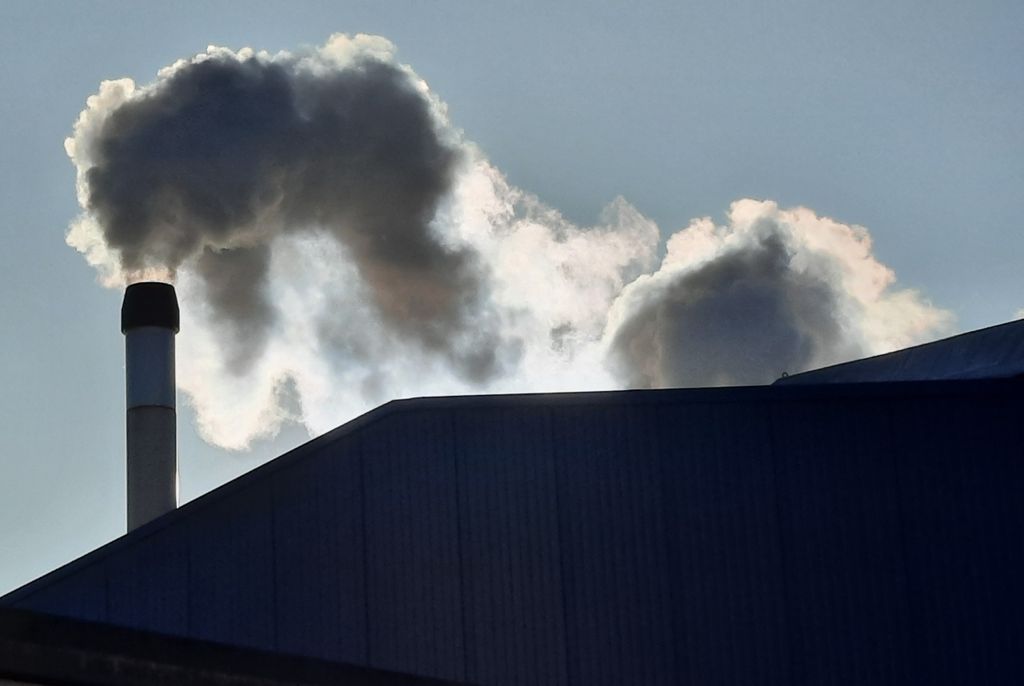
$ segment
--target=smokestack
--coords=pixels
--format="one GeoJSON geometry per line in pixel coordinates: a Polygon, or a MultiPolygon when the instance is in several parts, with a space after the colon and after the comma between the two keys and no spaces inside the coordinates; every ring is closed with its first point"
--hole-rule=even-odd
{"type": "Polygon", "coordinates": [[[126,290],[121,313],[121,326],[126,342],[127,430],[127,524],[130,531],[177,507],[177,491],[175,383],[175,352],[174,337],[179,329],[179,310],[173,285],[155,282],[143,282],[130,285],[126,290]]]}

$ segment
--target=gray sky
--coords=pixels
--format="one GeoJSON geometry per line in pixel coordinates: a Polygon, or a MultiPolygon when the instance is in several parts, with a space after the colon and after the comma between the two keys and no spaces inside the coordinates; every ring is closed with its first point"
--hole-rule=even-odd
{"type": "MultiPolygon", "coordinates": [[[[120,293],[97,286],[95,272],[63,241],[68,224],[77,214],[73,170],[62,145],[86,99],[102,80],[126,76],[147,84],[159,68],[215,45],[282,50],[321,44],[334,32],[383,34],[397,45],[399,60],[412,65],[448,105],[450,117],[508,178],[580,224],[592,224],[602,206],[620,194],[669,234],[701,215],[720,219],[732,201],[744,197],[772,199],[870,228],[877,258],[895,270],[901,285],[919,289],[935,304],[953,311],[960,331],[1006,321],[1024,306],[1024,237],[1017,220],[1024,210],[1024,32],[1024,5],[1018,2],[750,2],[645,3],[642,8],[604,2],[230,3],[125,3],[5,2],[0,7],[3,76],[0,80],[0,209],[4,250],[0,250],[0,379],[0,592],[13,588],[121,534],[123,527],[123,340],[118,328],[120,293]]],[[[188,500],[305,440],[305,431],[295,427],[245,453],[225,453],[198,439],[189,409],[181,404],[179,429],[182,494],[188,500]]]]}

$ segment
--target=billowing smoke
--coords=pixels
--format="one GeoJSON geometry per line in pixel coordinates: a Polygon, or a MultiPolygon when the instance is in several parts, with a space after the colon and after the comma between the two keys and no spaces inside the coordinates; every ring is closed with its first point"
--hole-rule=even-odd
{"type": "Polygon", "coordinates": [[[334,35],[322,48],[292,55],[215,48],[162,70],[154,83],[139,88],[128,79],[104,82],[83,111],[66,146],[77,169],[81,213],[67,236],[112,287],[144,278],[175,280],[183,306],[178,375],[208,441],[237,449],[293,420],[319,433],[390,397],[426,394],[760,383],[790,372],[924,340],[948,325],[948,316],[910,291],[893,289],[894,275],[872,257],[866,230],[817,217],[807,209],[781,210],[770,202],[735,202],[724,227],[703,218],[671,237],[659,269],[660,234],[657,226],[620,197],[606,207],[595,226],[577,227],[535,197],[513,187],[449,121],[443,104],[382,37],[334,35]]]}
{"type": "Polygon", "coordinates": [[[495,331],[480,327],[487,298],[480,268],[469,249],[446,242],[429,224],[449,188],[460,154],[420,80],[391,60],[390,45],[380,39],[337,37],[314,56],[268,55],[212,49],[193,60],[165,69],[155,84],[138,90],[127,81],[105,83],[80,120],[68,149],[79,169],[82,200],[92,226],[81,226],[71,240],[80,248],[100,244],[117,255],[116,271],[128,280],[150,273],[172,277],[185,263],[195,261],[195,272],[205,281],[205,301],[229,333],[232,368],[243,373],[261,352],[277,315],[266,293],[273,241],[284,234],[323,233],[344,246],[378,315],[395,333],[447,356],[457,371],[479,381],[497,373],[498,355],[478,352],[501,347],[495,331]],[[473,332],[479,350],[453,348],[453,333],[473,332]]]}
{"type": "Polygon", "coordinates": [[[769,383],[784,373],[802,371],[912,344],[948,327],[949,315],[927,304],[913,291],[891,289],[896,276],[872,256],[869,233],[862,227],[843,225],[802,208],[781,211],[775,203],[744,200],[733,203],[726,226],[715,226],[709,218],[698,220],[668,240],[667,253],[659,270],[628,285],[614,305],[608,332],[609,361],[627,385],[635,387],[704,386],[769,383]]]}

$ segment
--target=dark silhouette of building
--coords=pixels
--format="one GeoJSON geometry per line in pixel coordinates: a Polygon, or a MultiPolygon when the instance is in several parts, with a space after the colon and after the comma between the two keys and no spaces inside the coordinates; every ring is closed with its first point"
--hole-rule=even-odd
{"type": "MultiPolygon", "coordinates": [[[[0,605],[247,648],[482,684],[1024,684],[1024,379],[1019,372],[956,378],[954,361],[939,376],[953,379],[856,383],[784,383],[763,387],[420,399],[391,402],[253,471],[0,599],[0,605]]],[[[1002,327],[1003,336],[1020,337],[1024,321],[1002,327]]]]}
{"type": "Polygon", "coordinates": [[[0,609],[0,684],[7,686],[28,686],[39,684],[75,686],[459,686],[450,682],[313,659],[282,655],[110,626],[13,609],[0,609]]]}

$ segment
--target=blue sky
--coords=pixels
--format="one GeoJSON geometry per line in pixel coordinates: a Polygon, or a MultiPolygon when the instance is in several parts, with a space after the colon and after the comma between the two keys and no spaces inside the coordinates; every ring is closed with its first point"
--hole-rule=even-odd
{"type": "MultiPolygon", "coordinates": [[[[896,271],[901,285],[918,289],[936,305],[953,311],[961,331],[1009,320],[1024,304],[1024,236],[1018,222],[1024,208],[1024,70],[1024,6],[1015,2],[762,3],[752,2],[645,3],[642,8],[604,2],[226,3],[199,4],[8,2],[0,6],[0,43],[4,65],[0,103],[0,205],[3,209],[0,304],[0,418],[0,591],[10,589],[119,535],[123,528],[123,340],[118,329],[120,293],[97,286],[95,272],[63,240],[68,224],[77,214],[73,169],[62,147],[76,117],[101,80],[126,76],[147,84],[163,66],[216,45],[282,50],[321,44],[334,32],[381,34],[397,44],[399,60],[412,65],[448,105],[450,118],[513,182],[584,226],[619,194],[670,234],[702,215],[720,219],[734,199],[766,198],[869,228],[878,258],[896,271]]],[[[179,427],[182,493],[187,500],[305,440],[306,432],[294,427],[244,453],[226,453],[201,442],[188,407],[181,404],[179,427]]]]}

